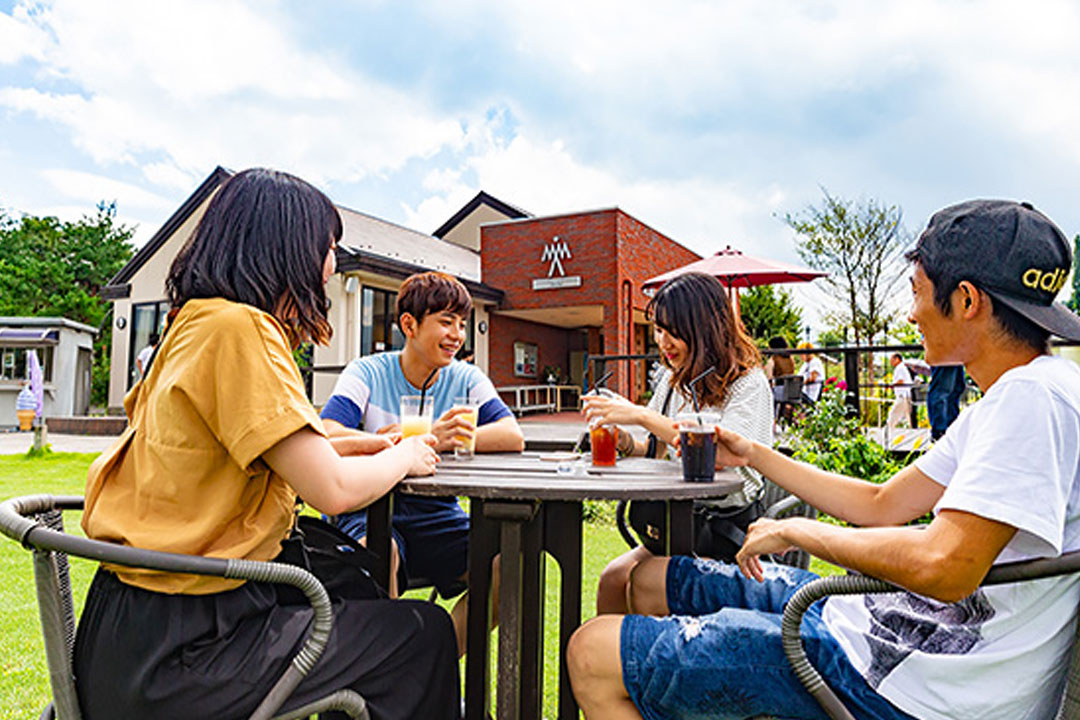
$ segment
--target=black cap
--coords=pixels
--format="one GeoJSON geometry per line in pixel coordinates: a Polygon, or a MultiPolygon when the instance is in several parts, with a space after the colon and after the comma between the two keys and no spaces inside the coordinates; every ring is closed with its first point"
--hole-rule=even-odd
{"type": "Polygon", "coordinates": [[[1080,341],[1080,317],[1053,300],[1065,283],[1072,264],[1072,254],[1064,234],[1051,220],[1027,203],[996,200],[973,200],[946,208],[934,214],[918,241],[916,252],[925,265],[969,281],[994,298],[1054,334],[1072,340],[1080,341]]]}

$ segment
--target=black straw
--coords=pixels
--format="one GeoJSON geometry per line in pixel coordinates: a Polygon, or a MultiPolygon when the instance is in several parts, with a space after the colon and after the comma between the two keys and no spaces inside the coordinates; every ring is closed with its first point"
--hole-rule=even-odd
{"type": "MultiPolygon", "coordinates": [[[[693,379],[689,384],[691,390],[694,409],[695,413],[699,413],[700,413],[700,408],[696,389],[697,383],[716,370],[716,366],[713,366],[703,372],[693,379]]],[[[698,422],[700,426],[702,422],[699,414],[698,417],[698,422]]]]}
{"type": "Polygon", "coordinates": [[[426,391],[432,379],[438,370],[437,366],[430,373],[425,380],[421,388],[421,393],[419,411],[419,415],[423,415],[424,406],[426,391]]]}
{"type": "Polygon", "coordinates": [[[603,374],[599,380],[594,384],[592,390],[589,392],[596,392],[599,388],[603,387],[605,382],[614,374],[614,370],[610,370],[603,374]]]}

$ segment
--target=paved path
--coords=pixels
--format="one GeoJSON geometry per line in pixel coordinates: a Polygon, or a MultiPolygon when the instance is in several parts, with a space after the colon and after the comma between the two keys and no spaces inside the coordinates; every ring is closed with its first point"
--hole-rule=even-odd
{"type": "MultiPolygon", "coordinates": [[[[69,435],[50,433],[46,442],[50,444],[53,451],[60,452],[99,453],[106,449],[115,440],[115,436],[103,436],[69,435]]],[[[0,454],[21,454],[30,449],[33,443],[33,432],[0,432],[0,454]]]]}
{"type": "MultiPolygon", "coordinates": [[[[533,450],[571,449],[586,426],[580,413],[570,413],[530,415],[519,419],[527,443],[533,450]]],[[[98,453],[104,451],[114,440],[116,436],[93,436],[50,433],[47,440],[54,451],[63,452],[98,453]]],[[[31,432],[0,432],[0,454],[22,454],[32,446],[33,436],[31,432]]]]}

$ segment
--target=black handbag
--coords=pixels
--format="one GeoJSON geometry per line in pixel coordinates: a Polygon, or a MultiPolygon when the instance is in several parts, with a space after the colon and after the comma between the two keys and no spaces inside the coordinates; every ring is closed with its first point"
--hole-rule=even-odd
{"type": "MultiPolygon", "coordinates": [[[[282,550],[275,560],[306,569],[319,579],[332,599],[360,600],[386,598],[389,594],[375,581],[374,574],[376,555],[338,528],[315,517],[300,515],[290,537],[282,542],[282,550]]],[[[284,605],[308,603],[302,592],[293,586],[278,585],[278,600],[284,605]]]]}
{"type": "MultiPolygon", "coordinates": [[[[744,542],[748,526],[763,514],[761,500],[756,500],[748,505],[729,508],[719,508],[701,503],[695,503],[693,515],[694,531],[694,555],[728,561],[732,561],[744,542]]],[[[632,501],[628,508],[628,522],[638,536],[642,545],[655,555],[665,555],[667,528],[666,508],[664,501],[632,501]]]]}

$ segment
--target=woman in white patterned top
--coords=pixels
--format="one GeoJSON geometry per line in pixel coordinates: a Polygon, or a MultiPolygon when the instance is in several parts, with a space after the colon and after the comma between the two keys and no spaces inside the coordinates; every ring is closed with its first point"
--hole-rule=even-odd
{"type": "MultiPolygon", "coordinates": [[[[732,309],[723,286],[713,275],[689,273],[673,278],[658,291],[646,310],[654,324],[654,335],[664,367],[649,406],[640,406],[618,396],[591,396],[584,398],[586,419],[614,425],[637,425],[650,431],[650,442],[636,441],[628,431],[618,431],[618,448],[623,455],[645,455],[654,445],[662,457],[679,433],[672,418],[693,405],[689,382],[710,368],[716,369],[696,384],[700,409],[719,414],[721,426],[772,445],[772,393],[760,363],[759,352],[732,309]]],[[[753,470],[742,473],[744,480],[742,490],[716,502],[695,504],[695,554],[731,560],[738,548],[735,540],[760,513],[761,477],[753,470]]],[[[627,613],[626,590],[632,568],[646,558],[663,553],[665,529],[661,503],[630,503],[630,521],[643,544],[611,561],[600,576],[597,597],[597,613],[627,613]]]]}

